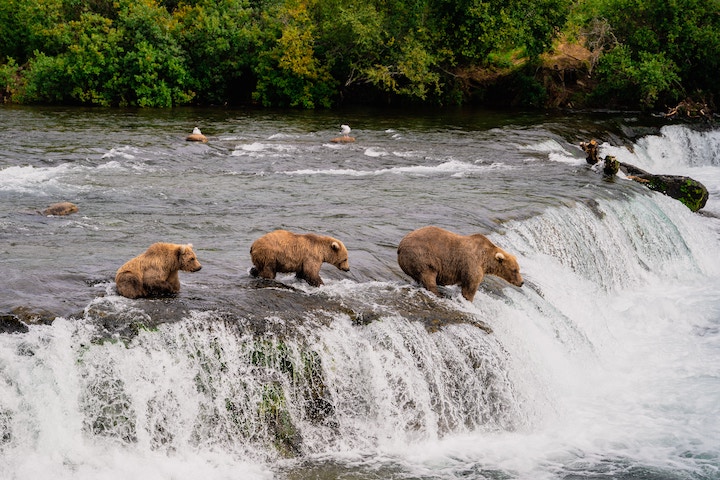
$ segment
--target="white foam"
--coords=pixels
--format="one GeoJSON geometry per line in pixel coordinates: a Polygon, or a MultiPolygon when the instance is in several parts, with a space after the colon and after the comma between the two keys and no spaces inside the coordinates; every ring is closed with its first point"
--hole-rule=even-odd
{"type": "Polygon", "coordinates": [[[0,170],[0,191],[29,192],[34,192],[58,188],[60,184],[58,178],[69,172],[72,167],[70,164],[62,164],[55,167],[13,166],[5,168],[0,170]]]}
{"type": "Polygon", "coordinates": [[[375,170],[339,169],[306,169],[284,172],[286,175],[330,175],[353,176],[371,176],[389,174],[404,174],[424,176],[429,176],[435,174],[450,174],[454,176],[481,173],[489,170],[506,169],[512,169],[513,167],[509,165],[501,163],[493,163],[488,165],[468,163],[456,160],[448,160],[433,166],[416,165],[412,166],[394,167],[375,170]]]}
{"type": "Polygon", "coordinates": [[[549,139],[544,141],[532,144],[520,145],[518,146],[519,150],[524,151],[538,152],[557,153],[562,154],[566,156],[572,156],[560,143],[553,139],[549,139]]]}
{"type": "Polygon", "coordinates": [[[388,152],[384,149],[376,147],[370,147],[366,149],[365,149],[363,153],[367,156],[372,157],[380,157],[387,156],[388,152]]]}
{"type": "Polygon", "coordinates": [[[272,156],[279,157],[286,156],[290,152],[296,151],[298,147],[287,144],[278,144],[259,142],[252,142],[254,143],[238,145],[235,150],[232,151],[231,156],[246,156],[257,157],[272,156]]]}
{"type": "Polygon", "coordinates": [[[123,146],[119,147],[113,148],[102,156],[102,158],[114,158],[119,157],[127,160],[131,160],[135,159],[140,150],[133,146],[123,146]]]}

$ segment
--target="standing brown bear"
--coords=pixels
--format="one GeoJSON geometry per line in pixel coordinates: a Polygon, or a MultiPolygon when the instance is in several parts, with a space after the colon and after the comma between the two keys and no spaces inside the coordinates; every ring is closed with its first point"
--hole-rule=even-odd
{"type": "Polygon", "coordinates": [[[439,296],[437,285],[460,285],[463,297],[471,302],[485,274],[498,276],[517,286],[523,286],[523,281],[516,258],[495,245],[483,235],[479,234],[464,236],[433,226],[426,226],[410,233],[401,240],[398,249],[398,262],[402,270],[425,288],[439,296]]]}
{"type": "Polygon", "coordinates": [[[275,230],[257,239],[251,246],[250,253],[253,266],[250,271],[251,275],[274,280],[276,273],[296,273],[296,277],[316,287],[324,284],[319,274],[323,262],[329,263],[343,271],[349,271],[348,251],[342,242],[332,237],[314,234],[297,234],[284,230],[275,230]]]}
{"type": "Polygon", "coordinates": [[[167,243],[154,243],[142,254],[130,260],[118,269],[115,279],[118,293],[131,299],[156,295],[165,295],[178,293],[180,289],[179,270],[191,272],[199,271],[202,267],[198,260],[191,244],[183,245],[167,243]]]}

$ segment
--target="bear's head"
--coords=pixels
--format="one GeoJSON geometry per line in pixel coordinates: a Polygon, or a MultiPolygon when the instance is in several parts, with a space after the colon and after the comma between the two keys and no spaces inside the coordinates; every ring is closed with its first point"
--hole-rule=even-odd
{"type": "Polygon", "coordinates": [[[349,257],[348,252],[346,248],[342,242],[338,240],[333,240],[331,244],[331,248],[332,254],[330,259],[325,260],[335,266],[339,269],[343,271],[349,271],[349,257]]]}
{"type": "Polygon", "coordinates": [[[184,271],[193,272],[199,271],[202,267],[197,258],[195,253],[193,250],[193,244],[188,244],[186,245],[182,245],[180,249],[180,269],[184,271]]]}
{"type": "Polygon", "coordinates": [[[515,256],[506,252],[501,249],[497,248],[484,273],[501,277],[510,283],[519,287],[523,285],[524,281],[520,273],[519,265],[515,256]]]}

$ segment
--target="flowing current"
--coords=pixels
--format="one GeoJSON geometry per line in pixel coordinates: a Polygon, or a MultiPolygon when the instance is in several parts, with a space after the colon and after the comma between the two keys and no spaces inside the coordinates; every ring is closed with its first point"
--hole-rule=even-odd
{"type": "Polygon", "coordinates": [[[417,112],[354,110],[331,112],[204,110],[143,111],[0,107],[0,478],[5,479],[524,479],[587,479],[710,480],[720,474],[720,130],[658,123],[656,119],[607,114],[557,116],[479,111],[417,112]],[[462,298],[458,287],[444,287],[440,298],[422,290],[398,269],[395,248],[405,233],[425,225],[436,225],[464,234],[481,232],[518,258],[526,284],[520,289],[488,275],[471,304],[462,298]],[[250,277],[249,246],[255,238],[276,228],[329,234],[343,240],[350,253],[350,273],[323,266],[324,286],[315,289],[287,274],[269,282],[250,277]],[[116,294],[113,276],[118,267],[157,241],[193,243],[203,270],[181,274],[182,292],[171,298],[129,300],[116,294]],[[654,173],[690,176],[707,186],[711,199],[700,214],[621,175],[610,180],[588,168],[579,142],[598,138],[601,152],[654,173]],[[51,218],[37,213],[58,200],[76,203],[79,213],[51,218]],[[356,143],[332,144],[342,124],[350,124],[356,143]],[[195,125],[210,139],[206,145],[184,141],[195,125]]]}

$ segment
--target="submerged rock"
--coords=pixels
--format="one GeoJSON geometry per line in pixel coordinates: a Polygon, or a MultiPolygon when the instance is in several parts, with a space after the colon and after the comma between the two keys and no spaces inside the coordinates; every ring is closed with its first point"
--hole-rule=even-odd
{"type": "Polygon", "coordinates": [[[0,333],[26,333],[29,331],[28,326],[24,323],[15,315],[9,314],[4,315],[0,315],[0,333]]]}

